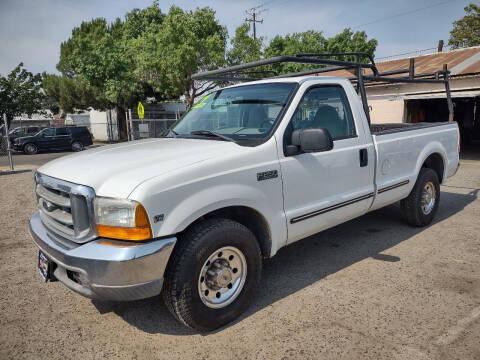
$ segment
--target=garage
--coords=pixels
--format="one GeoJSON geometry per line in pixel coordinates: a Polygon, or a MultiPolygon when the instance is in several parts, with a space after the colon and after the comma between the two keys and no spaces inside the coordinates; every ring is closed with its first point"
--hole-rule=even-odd
{"type": "MultiPolygon", "coordinates": [[[[461,136],[462,146],[468,147],[474,150],[475,142],[480,141],[480,91],[479,93],[461,94],[452,97],[454,109],[454,119],[459,125],[461,136]]],[[[416,96],[410,97],[406,96],[405,101],[406,122],[412,123],[423,122],[435,122],[448,121],[448,107],[445,97],[436,97],[416,96]]]]}

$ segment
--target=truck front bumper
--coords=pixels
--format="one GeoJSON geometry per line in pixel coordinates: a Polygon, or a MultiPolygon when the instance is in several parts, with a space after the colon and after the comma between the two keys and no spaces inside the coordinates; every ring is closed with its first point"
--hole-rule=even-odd
{"type": "Polygon", "coordinates": [[[50,262],[51,269],[50,273],[57,279],[74,291],[88,298],[103,300],[128,301],[151,297],[159,294],[162,288],[164,272],[171,253],[176,242],[176,237],[157,239],[144,243],[122,242],[101,238],[75,247],[69,247],[59,241],[46,229],[41,220],[38,212],[30,219],[30,231],[33,241],[50,262]]]}

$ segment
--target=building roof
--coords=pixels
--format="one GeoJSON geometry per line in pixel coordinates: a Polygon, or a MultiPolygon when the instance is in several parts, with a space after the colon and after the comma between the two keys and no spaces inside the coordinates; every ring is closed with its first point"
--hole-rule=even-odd
{"type": "MultiPolygon", "coordinates": [[[[447,64],[448,69],[451,71],[451,76],[460,76],[480,74],[480,46],[460,49],[414,57],[415,61],[415,74],[432,73],[442,69],[444,64],[447,64]]],[[[405,58],[375,63],[380,73],[389,71],[409,68],[410,57],[405,58]]],[[[322,75],[346,77],[351,77],[352,73],[345,70],[339,70],[320,74],[322,75]]],[[[365,74],[372,73],[368,69],[365,74]]]]}

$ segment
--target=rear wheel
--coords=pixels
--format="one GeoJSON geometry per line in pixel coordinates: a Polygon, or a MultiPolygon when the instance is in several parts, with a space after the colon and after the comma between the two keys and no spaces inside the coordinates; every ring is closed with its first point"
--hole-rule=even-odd
{"type": "Polygon", "coordinates": [[[260,280],[262,266],[260,249],[255,237],[248,228],[236,222],[226,219],[208,219],[195,225],[179,238],[166,271],[163,293],[164,300],[171,313],[181,322],[190,327],[202,331],[215,329],[230,322],[243,313],[250,303],[255,293],[260,280]]]}
{"type": "Polygon", "coordinates": [[[76,141],[72,143],[72,151],[76,152],[81,151],[84,149],[84,146],[82,142],[76,141]]]}
{"type": "Polygon", "coordinates": [[[38,149],[36,145],[32,143],[29,143],[24,146],[24,152],[27,154],[31,155],[36,154],[38,153],[38,149]]]}
{"type": "Polygon", "coordinates": [[[434,170],[427,168],[422,168],[420,172],[414,187],[408,197],[401,201],[401,207],[402,215],[405,221],[412,225],[420,227],[430,224],[434,217],[437,211],[440,199],[440,187],[438,177],[434,170]]]}

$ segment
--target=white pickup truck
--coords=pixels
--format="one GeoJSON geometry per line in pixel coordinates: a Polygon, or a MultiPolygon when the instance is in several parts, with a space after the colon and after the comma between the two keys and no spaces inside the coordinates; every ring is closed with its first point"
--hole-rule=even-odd
{"type": "Polygon", "coordinates": [[[456,122],[370,125],[359,97],[350,81],[342,78],[314,76],[271,79],[249,82],[212,92],[195,105],[164,137],[101,147],[57,159],[39,168],[35,175],[39,209],[30,220],[31,235],[39,250],[39,268],[45,280],[58,280],[85,297],[109,300],[134,300],[162,294],[167,307],[178,320],[190,327],[201,330],[215,329],[231,321],[243,312],[252,300],[260,280],[263,259],[274,256],[280,248],[316,233],[400,200],[404,220],[415,226],[428,226],[437,211],[440,198],[440,184],[455,173],[459,164],[459,132],[456,122]]]}

